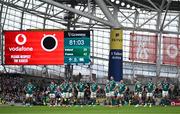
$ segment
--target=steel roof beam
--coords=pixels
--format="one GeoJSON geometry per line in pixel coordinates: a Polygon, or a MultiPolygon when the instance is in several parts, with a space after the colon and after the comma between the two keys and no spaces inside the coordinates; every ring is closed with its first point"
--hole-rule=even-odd
{"type": "Polygon", "coordinates": [[[102,23],[109,26],[114,27],[115,25],[107,20],[104,20],[100,18],[94,16],[87,12],[83,12],[73,8],[69,7],[66,6],[60,3],[53,1],[45,0],[41,0],[39,1],[45,2],[49,4],[53,5],[62,9],[64,9],[74,13],[85,17],[91,19],[102,23]]]}

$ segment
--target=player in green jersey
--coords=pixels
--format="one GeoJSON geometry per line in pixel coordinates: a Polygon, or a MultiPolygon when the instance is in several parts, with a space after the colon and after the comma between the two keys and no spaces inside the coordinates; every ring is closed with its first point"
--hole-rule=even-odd
{"type": "Polygon", "coordinates": [[[167,98],[168,96],[168,92],[170,88],[170,84],[168,83],[166,79],[161,83],[162,92],[162,96],[163,98],[167,98]]]}
{"type": "Polygon", "coordinates": [[[112,76],[110,79],[109,85],[110,93],[110,97],[113,98],[115,97],[115,91],[116,83],[113,78],[112,76]]]}
{"type": "Polygon", "coordinates": [[[86,86],[83,82],[79,82],[77,86],[78,96],[76,97],[80,98],[84,98],[84,94],[86,86]]]}
{"type": "Polygon", "coordinates": [[[56,96],[55,95],[57,90],[57,86],[54,81],[51,81],[51,82],[47,89],[49,94],[50,102],[50,106],[55,106],[56,100],[56,96]]]}
{"type": "Polygon", "coordinates": [[[173,89],[173,85],[168,83],[166,79],[163,79],[165,80],[161,83],[162,95],[163,99],[162,97],[162,105],[166,106],[168,103],[168,99],[167,101],[169,94],[169,90],[172,89],[173,89]]]}
{"type": "Polygon", "coordinates": [[[90,86],[90,91],[91,93],[90,98],[91,98],[93,102],[92,101],[92,105],[95,105],[96,101],[97,92],[100,88],[96,82],[94,80],[90,86]]]}
{"type": "Polygon", "coordinates": [[[104,88],[105,93],[106,97],[105,105],[106,104],[110,104],[110,93],[109,80],[108,81],[107,79],[106,84],[104,88]]]}
{"type": "Polygon", "coordinates": [[[68,99],[69,97],[69,90],[68,92],[69,88],[69,82],[65,80],[61,85],[60,88],[61,86],[62,98],[64,99],[68,99]]]}
{"type": "Polygon", "coordinates": [[[77,87],[78,94],[77,98],[79,103],[82,104],[84,103],[84,93],[86,88],[86,84],[82,82],[80,82],[78,83],[76,89],[77,87]]]}
{"type": "Polygon", "coordinates": [[[109,88],[110,88],[110,92],[111,104],[114,105],[116,104],[115,101],[116,103],[115,94],[116,82],[115,82],[113,77],[110,77],[109,88]]]}
{"type": "Polygon", "coordinates": [[[121,80],[119,84],[118,84],[116,88],[117,90],[117,97],[118,105],[121,106],[122,106],[122,105],[124,101],[124,94],[127,88],[126,85],[125,85],[123,80],[121,80]]]}
{"type": "Polygon", "coordinates": [[[142,92],[143,88],[141,82],[137,80],[136,79],[134,91],[134,95],[135,99],[137,99],[138,102],[137,103],[135,107],[137,107],[141,104],[142,100],[142,92]]]}
{"type": "Polygon", "coordinates": [[[25,89],[26,95],[26,99],[25,103],[26,101],[25,105],[30,105],[31,106],[33,102],[33,94],[35,90],[35,87],[31,82],[30,80],[27,85],[26,85],[24,89],[25,89]]]}
{"type": "Polygon", "coordinates": [[[149,79],[148,83],[146,85],[146,92],[147,90],[146,98],[146,102],[144,106],[146,107],[149,103],[149,107],[151,107],[153,102],[153,94],[156,86],[155,85],[152,81],[152,79],[149,79]]]}
{"type": "Polygon", "coordinates": [[[72,105],[73,104],[74,92],[74,85],[70,80],[69,82],[69,89],[68,87],[69,96],[68,94],[69,100],[69,105],[72,105]]]}

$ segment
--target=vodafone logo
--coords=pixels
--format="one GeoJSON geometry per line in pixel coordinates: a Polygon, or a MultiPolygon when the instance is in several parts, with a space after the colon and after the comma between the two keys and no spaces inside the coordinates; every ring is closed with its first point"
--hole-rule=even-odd
{"type": "Polygon", "coordinates": [[[15,42],[19,45],[24,45],[26,43],[27,39],[25,35],[23,34],[18,34],[15,39],[15,42]]]}
{"type": "Polygon", "coordinates": [[[29,52],[33,51],[33,47],[29,47],[23,46],[27,41],[27,37],[23,34],[18,34],[17,36],[16,34],[15,41],[18,45],[19,45],[21,46],[17,46],[9,47],[9,51],[12,52],[19,52],[24,51],[28,52],[29,50],[29,52]]]}

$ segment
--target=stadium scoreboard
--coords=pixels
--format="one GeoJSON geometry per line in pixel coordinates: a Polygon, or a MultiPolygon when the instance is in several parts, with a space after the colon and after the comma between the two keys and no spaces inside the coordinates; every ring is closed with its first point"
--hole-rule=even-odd
{"type": "Polygon", "coordinates": [[[77,64],[81,63],[84,64],[89,64],[90,60],[90,31],[65,31],[64,38],[64,49],[65,47],[64,54],[64,63],[67,64],[77,64]]]}
{"type": "Polygon", "coordinates": [[[90,62],[90,31],[86,30],[71,31],[57,30],[15,30],[10,31],[4,31],[4,42],[3,49],[4,47],[3,57],[2,64],[9,65],[51,65],[82,64],[89,64],[90,62]]]}

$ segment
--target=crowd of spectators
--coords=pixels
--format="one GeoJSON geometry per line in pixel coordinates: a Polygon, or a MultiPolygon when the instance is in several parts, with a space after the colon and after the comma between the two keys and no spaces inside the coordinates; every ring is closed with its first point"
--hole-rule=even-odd
{"type": "Polygon", "coordinates": [[[13,74],[9,75],[1,75],[0,78],[0,102],[3,103],[24,103],[25,99],[25,93],[24,88],[28,81],[31,80],[32,82],[36,87],[36,92],[34,94],[34,101],[36,101],[36,103],[41,103],[42,105],[42,99],[43,101],[44,94],[46,90],[46,83],[47,85],[49,80],[50,82],[50,79],[43,79],[31,77],[21,76],[16,75],[18,74],[13,74]]]}

